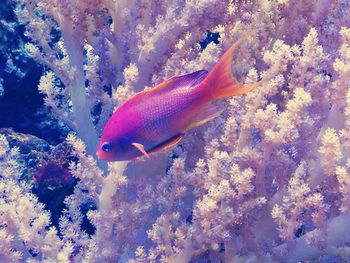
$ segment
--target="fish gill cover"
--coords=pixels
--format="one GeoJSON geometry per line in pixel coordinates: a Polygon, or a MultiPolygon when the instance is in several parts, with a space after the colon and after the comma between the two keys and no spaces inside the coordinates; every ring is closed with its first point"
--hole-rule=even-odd
{"type": "Polygon", "coordinates": [[[83,1],[57,0],[7,0],[1,5],[0,114],[0,262],[286,262],[347,262],[350,258],[350,237],[348,227],[350,221],[350,1],[313,0],[309,1],[283,0],[241,1],[225,0],[130,1],[96,0],[83,1]],[[262,86],[245,95],[216,102],[216,106],[224,111],[221,115],[201,126],[189,131],[179,144],[158,153],[150,154],[150,158],[138,159],[128,162],[105,162],[97,160],[96,151],[103,128],[116,108],[137,92],[153,87],[168,78],[204,69],[210,71],[224,52],[238,39],[248,34],[247,39],[239,48],[231,64],[234,76],[247,85],[266,79],[262,86]]]}

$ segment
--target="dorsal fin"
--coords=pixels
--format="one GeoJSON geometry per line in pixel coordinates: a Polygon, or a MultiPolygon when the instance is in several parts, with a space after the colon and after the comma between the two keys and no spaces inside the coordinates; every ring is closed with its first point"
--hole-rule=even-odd
{"type": "Polygon", "coordinates": [[[208,74],[208,71],[204,70],[200,70],[189,74],[179,76],[175,76],[168,79],[159,84],[152,88],[138,92],[126,100],[122,105],[125,105],[130,103],[136,99],[141,97],[146,96],[146,97],[154,92],[156,92],[169,89],[175,89],[179,87],[191,87],[196,85],[203,81],[208,74]]]}
{"type": "Polygon", "coordinates": [[[187,86],[190,87],[194,86],[198,84],[207,76],[208,72],[208,71],[204,70],[200,70],[192,73],[179,76],[175,76],[170,78],[150,89],[149,92],[159,91],[165,89],[172,89],[174,88],[187,86]]]}

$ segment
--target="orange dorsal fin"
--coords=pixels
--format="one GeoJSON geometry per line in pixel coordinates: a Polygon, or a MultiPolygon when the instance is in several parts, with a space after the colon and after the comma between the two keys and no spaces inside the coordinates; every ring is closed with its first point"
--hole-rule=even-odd
{"type": "Polygon", "coordinates": [[[208,71],[204,70],[200,70],[192,73],[179,76],[175,76],[168,79],[164,81],[152,88],[146,91],[152,92],[159,91],[166,89],[172,89],[180,87],[192,87],[199,83],[207,76],[208,72],[208,71]]]}
{"type": "Polygon", "coordinates": [[[127,104],[132,103],[136,100],[139,99],[143,99],[154,94],[154,93],[173,89],[180,88],[188,87],[189,88],[194,87],[198,84],[204,80],[208,73],[209,72],[205,70],[201,70],[188,74],[179,76],[175,76],[168,79],[159,84],[152,88],[147,89],[139,92],[135,94],[126,100],[123,104],[127,104]]]}

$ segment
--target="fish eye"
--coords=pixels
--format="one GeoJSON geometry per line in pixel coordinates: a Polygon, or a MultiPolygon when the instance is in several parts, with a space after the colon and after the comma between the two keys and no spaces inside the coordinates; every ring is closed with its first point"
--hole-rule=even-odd
{"type": "Polygon", "coordinates": [[[104,152],[109,152],[112,148],[112,147],[111,143],[107,142],[105,142],[101,145],[103,146],[101,147],[104,152]]]}

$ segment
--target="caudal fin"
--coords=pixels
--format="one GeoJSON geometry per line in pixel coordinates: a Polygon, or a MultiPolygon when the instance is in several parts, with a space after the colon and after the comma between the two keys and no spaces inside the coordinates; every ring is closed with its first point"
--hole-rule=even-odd
{"type": "Polygon", "coordinates": [[[245,40],[247,36],[244,36],[235,42],[222,56],[214,67],[209,73],[203,82],[207,84],[206,88],[209,92],[211,100],[215,100],[225,98],[233,96],[238,96],[249,92],[253,90],[263,84],[263,80],[251,85],[245,85],[237,80],[232,74],[232,69],[231,67],[233,56],[237,47],[245,40]]]}

